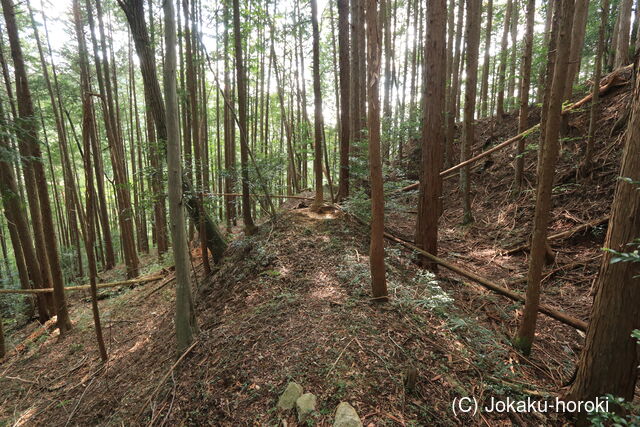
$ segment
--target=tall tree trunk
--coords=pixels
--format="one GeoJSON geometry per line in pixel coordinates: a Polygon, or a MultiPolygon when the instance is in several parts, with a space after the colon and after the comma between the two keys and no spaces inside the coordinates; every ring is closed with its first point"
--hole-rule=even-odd
{"type": "Polygon", "coordinates": [[[245,65],[243,57],[242,36],[241,32],[239,0],[233,0],[233,20],[236,66],[236,72],[238,99],[238,115],[240,135],[241,171],[242,189],[242,204],[243,218],[245,233],[251,236],[255,231],[255,225],[251,213],[248,161],[247,120],[247,115],[246,110],[247,106],[245,65]]]}
{"type": "Polygon", "coordinates": [[[369,141],[369,161],[371,192],[371,218],[370,265],[371,273],[373,298],[377,301],[387,301],[387,295],[386,275],[384,257],[384,195],[382,171],[382,163],[380,153],[380,116],[379,87],[381,48],[378,20],[377,0],[366,0],[367,46],[368,71],[367,78],[369,141]]]}
{"type": "Polygon", "coordinates": [[[183,353],[191,344],[197,331],[191,286],[185,219],[182,204],[182,170],[180,152],[178,106],[176,86],[176,35],[173,0],[164,0],[166,60],[164,70],[164,78],[166,109],[167,151],[169,204],[171,223],[171,230],[176,276],[176,312],[175,316],[177,349],[179,354],[183,353]]]}
{"type": "MultiPolygon", "coordinates": [[[[437,0],[429,3],[426,13],[426,42],[424,47],[425,59],[425,70],[423,80],[423,109],[424,113],[422,139],[420,182],[415,240],[417,246],[434,255],[438,254],[438,222],[442,209],[442,180],[439,174],[443,166],[443,158],[445,117],[443,113],[446,107],[445,101],[446,83],[446,25],[447,13],[446,0],[437,0]]],[[[422,258],[419,263],[433,272],[437,271],[437,265],[422,258]]]]}
{"type": "MultiPolygon", "coordinates": [[[[16,264],[19,270],[21,286],[26,289],[49,287],[42,274],[40,263],[41,258],[36,255],[28,223],[28,218],[23,199],[19,193],[17,181],[12,167],[6,158],[0,157],[0,193],[5,214],[9,227],[16,264]]],[[[42,324],[47,321],[51,315],[48,302],[43,294],[37,294],[38,312],[39,320],[42,324]]],[[[8,153],[13,151],[6,135],[0,135],[0,148],[8,153]]],[[[0,100],[0,128],[4,129],[6,125],[2,103],[0,100]]]]}
{"type": "MultiPolygon", "coordinates": [[[[145,91],[145,99],[152,113],[158,139],[158,143],[161,153],[166,151],[167,130],[166,123],[165,108],[156,71],[155,60],[145,22],[142,2],[131,0],[118,0],[118,3],[124,12],[131,29],[140,63],[145,91]]],[[[226,249],[226,245],[216,225],[209,216],[205,216],[208,247],[214,259],[222,257],[222,252],[226,249]]],[[[184,195],[187,200],[186,205],[189,206],[193,201],[195,194],[191,187],[191,183],[183,180],[183,186],[186,190],[184,195]]],[[[198,210],[189,209],[189,214],[194,222],[198,224],[198,210]]],[[[161,202],[162,212],[164,215],[164,194],[155,195],[161,202]]],[[[158,168],[156,176],[161,173],[162,168],[158,168]]],[[[162,227],[158,227],[158,231],[164,230],[162,227]]]]}
{"type": "MultiPolygon", "coordinates": [[[[95,137],[93,121],[94,117],[90,89],[88,54],[84,38],[84,30],[80,10],[79,0],[73,0],[73,12],[77,38],[81,81],[81,98],[83,102],[82,112],[83,116],[82,135],[86,190],[86,213],[81,221],[84,238],[88,264],[93,316],[97,342],[102,361],[106,362],[108,358],[103,338],[98,306],[96,280],[97,274],[96,261],[94,249],[95,240],[94,223],[96,200],[93,179],[93,170],[91,164],[91,147],[97,145],[91,143],[91,138],[95,137]]],[[[77,207],[81,205],[77,199],[77,207]]],[[[81,209],[79,209],[80,216],[82,217],[81,209]]]]}
{"type": "MultiPolygon", "coordinates": [[[[551,25],[554,7],[556,0],[547,0],[545,11],[545,23],[543,37],[543,48],[547,50],[550,44],[551,30],[551,25]]],[[[546,72],[546,68],[544,61],[540,61],[541,63],[538,70],[538,79],[536,97],[536,102],[541,102],[544,96],[546,85],[545,86],[546,72]]]]}
{"type": "MultiPolygon", "coordinates": [[[[456,103],[457,95],[460,90],[460,76],[458,70],[462,61],[461,44],[463,29],[464,1],[459,1],[457,13],[455,37],[454,57],[452,67],[450,71],[452,75],[450,91],[448,98],[447,112],[446,117],[446,126],[445,153],[448,153],[452,150],[454,138],[456,113],[457,107],[456,103]]],[[[447,162],[451,161],[450,156],[446,155],[447,162]]]]}
{"type": "MultiPolygon", "coordinates": [[[[632,337],[632,332],[640,327],[640,262],[612,262],[615,255],[609,252],[604,254],[596,284],[596,293],[591,312],[590,321],[585,343],[578,364],[576,378],[568,393],[568,398],[574,400],[591,400],[606,394],[624,398],[628,402],[633,401],[635,388],[638,376],[638,365],[640,361],[637,338],[632,337]]],[[[617,182],[611,216],[604,247],[628,253],[634,245],[637,249],[637,243],[632,243],[640,234],[640,192],[637,187],[640,180],[640,73],[636,73],[631,118],[628,124],[620,175],[624,179],[617,182]]]]}
{"type": "MultiPolygon", "coordinates": [[[[533,42],[533,36],[535,13],[535,0],[527,0],[526,19],[526,29],[524,39],[524,51],[522,55],[521,71],[520,100],[519,118],[518,125],[518,133],[522,133],[529,128],[528,120],[529,108],[529,96],[531,81],[533,42]]],[[[521,138],[517,146],[516,157],[515,186],[516,192],[520,192],[523,183],[524,161],[525,138],[521,138]]]]}
{"type": "MultiPolygon", "coordinates": [[[[40,39],[38,28],[36,24],[29,0],[27,4],[38,51],[41,66],[51,105],[55,120],[63,171],[63,178],[65,189],[65,201],[68,216],[68,220],[71,236],[78,250],[78,260],[77,267],[79,276],[83,276],[82,269],[82,260],[80,252],[80,245],[76,207],[78,206],[77,200],[78,196],[75,190],[75,179],[70,164],[67,143],[67,136],[63,118],[60,113],[62,106],[60,97],[56,98],[52,87],[46,62],[40,39]]],[[[55,69],[55,65],[52,60],[52,68],[57,87],[57,78],[55,69]]],[[[56,205],[57,203],[57,191],[54,185],[56,196],[56,205]]],[[[50,147],[47,143],[47,151],[50,147]]],[[[51,155],[48,160],[51,162],[51,155]]],[[[46,130],[44,133],[46,140],[46,130]]]]}
{"type": "Polygon", "coordinates": [[[314,100],[314,162],[315,184],[315,196],[311,209],[319,209],[323,202],[323,180],[322,163],[323,149],[322,151],[323,140],[324,124],[322,112],[322,99],[320,75],[320,37],[318,25],[317,6],[316,0],[311,0],[313,44],[313,78],[314,100]]]}
{"type": "MultiPolygon", "coordinates": [[[[46,288],[52,287],[52,282],[51,273],[47,256],[46,246],[42,221],[42,216],[39,204],[39,196],[34,173],[33,158],[29,144],[20,139],[17,143],[21,161],[15,163],[20,163],[22,167],[16,167],[16,177],[19,194],[24,201],[26,192],[26,198],[29,202],[28,207],[33,230],[34,244],[40,270],[40,277],[42,278],[41,287],[46,288]],[[22,191],[20,184],[20,177],[19,172],[22,168],[22,174],[26,191],[22,191]]],[[[19,122],[18,111],[15,106],[16,103],[14,99],[9,78],[9,70],[6,62],[4,56],[0,54],[0,61],[2,65],[4,82],[11,107],[12,115],[14,123],[19,122]]],[[[48,293],[44,295],[47,303],[47,310],[50,316],[55,315],[56,307],[52,294],[48,293]]],[[[0,52],[4,49],[0,45],[0,52]]]]}
{"type": "Polygon", "coordinates": [[[620,4],[618,33],[614,66],[617,68],[624,66],[631,62],[629,54],[630,30],[632,10],[632,0],[621,0],[620,4]]]}
{"type": "Polygon", "coordinates": [[[163,254],[168,249],[168,238],[166,234],[166,221],[165,196],[163,186],[163,157],[166,150],[166,130],[164,104],[162,100],[161,91],[156,72],[156,61],[144,16],[143,2],[131,0],[116,0],[124,12],[130,27],[139,61],[143,82],[146,107],[153,119],[153,126],[148,126],[149,132],[154,132],[149,139],[150,148],[149,153],[152,171],[151,183],[154,202],[154,210],[155,232],[159,255],[163,254]]]}
{"type": "MultiPolygon", "coordinates": [[[[2,0],[2,6],[9,38],[14,67],[18,105],[18,112],[20,119],[18,123],[20,143],[29,147],[29,152],[32,156],[35,179],[42,218],[42,225],[45,230],[54,230],[54,226],[41,154],[37,136],[37,124],[34,113],[32,100],[16,23],[14,6],[11,0],[2,0]]],[[[44,238],[46,245],[46,255],[50,268],[54,292],[53,294],[57,317],[57,326],[63,335],[72,328],[66,304],[62,271],[59,258],[57,240],[54,232],[44,233],[44,238]]]]}
{"type": "Polygon", "coordinates": [[[488,109],[489,101],[488,97],[490,58],[491,38],[493,18],[493,0],[488,0],[485,8],[486,12],[484,52],[484,56],[482,69],[480,103],[480,117],[486,117],[488,113],[488,109]]]}
{"type": "MultiPolygon", "coordinates": [[[[195,189],[198,195],[198,207],[200,220],[198,224],[193,224],[198,227],[201,245],[201,253],[205,274],[209,274],[211,270],[208,259],[208,253],[206,243],[207,241],[204,210],[202,161],[203,155],[200,150],[201,146],[199,111],[197,97],[197,83],[194,59],[197,44],[195,42],[195,36],[193,28],[195,21],[195,17],[189,14],[189,4],[188,0],[183,0],[183,7],[185,20],[184,25],[185,53],[186,71],[187,104],[184,108],[190,110],[186,113],[190,126],[190,130],[186,125],[184,131],[185,136],[190,134],[190,138],[185,138],[185,155],[191,151],[191,145],[193,149],[193,161],[195,176],[195,189]]],[[[190,160],[185,159],[186,176],[190,178],[190,160]]]]}
{"type": "Polygon", "coordinates": [[[124,146],[119,126],[119,121],[117,115],[117,109],[114,103],[114,94],[110,69],[107,52],[102,10],[100,0],[96,0],[96,15],[98,19],[98,27],[101,43],[99,44],[90,0],[86,0],[87,16],[91,34],[96,71],[100,94],[107,139],[109,143],[109,148],[116,190],[116,202],[118,209],[118,221],[120,228],[122,244],[122,249],[127,269],[127,277],[132,278],[137,276],[139,272],[139,262],[134,239],[135,234],[133,225],[134,221],[126,169],[124,146]]]}
{"type": "MultiPolygon", "coordinates": [[[[470,158],[475,139],[475,125],[474,120],[477,89],[477,74],[480,38],[480,26],[481,0],[466,0],[467,21],[466,36],[466,46],[467,78],[465,84],[464,118],[463,131],[463,137],[461,147],[461,155],[460,160],[464,161],[470,158]]],[[[461,169],[460,176],[460,183],[463,202],[463,224],[470,224],[473,220],[471,209],[470,182],[470,166],[466,166],[461,169]]]]}
{"type": "Polygon", "coordinates": [[[339,180],[338,201],[343,200],[349,196],[349,157],[351,129],[352,121],[350,115],[350,109],[353,101],[350,96],[351,90],[351,73],[349,59],[349,0],[337,0],[338,18],[338,39],[339,53],[340,75],[340,95],[341,99],[340,112],[340,165],[339,180]]]}
{"type": "Polygon", "coordinates": [[[573,92],[573,84],[579,72],[580,68],[585,36],[589,5],[589,0],[576,0],[572,27],[573,29],[571,40],[571,47],[567,75],[567,82],[565,90],[565,99],[570,99],[573,92]]]}
{"type": "MultiPolygon", "coordinates": [[[[234,192],[236,182],[236,178],[235,131],[235,125],[231,116],[231,107],[228,102],[224,102],[224,124],[225,168],[226,172],[225,177],[225,193],[229,194],[234,192]]],[[[229,45],[229,40],[230,14],[229,7],[225,7],[224,12],[224,97],[225,100],[233,99],[233,90],[231,85],[229,59],[230,54],[229,45]]],[[[236,203],[235,196],[225,196],[227,230],[236,225],[236,203]]]]}
{"type": "Polygon", "coordinates": [[[511,44],[509,66],[509,75],[507,93],[508,93],[506,102],[508,106],[507,111],[512,112],[516,104],[515,91],[517,76],[516,78],[517,48],[518,50],[517,41],[517,35],[519,16],[519,4],[518,0],[513,0],[512,14],[511,18],[510,27],[511,44]]]}
{"type": "Polygon", "coordinates": [[[599,83],[601,79],[606,27],[607,26],[609,11],[609,0],[602,0],[601,9],[601,17],[598,36],[598,41],[595,59],[595,68],[593,80],[592,95],[590,110],[589,126],[584,158],[579,170],[579,176],[584,177],[590,172],[593,155],[595,140],[595,133],[600,110],[600,85],[599,83]]]}
{"type": "MultiPolygon", "coordinates": [[[[608,53],[606,69],[609,71],[613,71],[616,58],[617,48],[619,32],[620,24],[620,14],[618,10],[615,21],[609,45],[609,49],[608,53]]],[[[616,10],[615,2],[612,6],[612,11],[616,10]]],[[[616,5],[619,7],[621,2],[616,5]]]]}
{"type": "Polygon", "coordinates": [[[556,47],[554,71],[543,143],[543,156],[537,188],[536,197],[536,205],[531,243],[531,251],[527,282],[526,300],[523,314],[514,344],[518,348],[525,354],[529,354],[534,340],[540,296],[540,282],[547,249],[546,239],[551,207],[551,195],[559,146],[559,135],[562,106],[567,78],[567,68],[574,9],[574,0],[561,0],[560,16],[553,19],[559,19],[559,32],[556,47]]]}
{"type": "Polygon", "coordinates": [[[511,23],[511,17],[513,9],[513,0],[508,0],[504,20],[504,25],[501,42],[500,59],[500,64],[498,70],[498,77],[497,100],[496,112],[498,119],[502,119],[505,113],[505,90],[506,70],[508,50],[507,48],[508,42],[509,31],[511,23]]]}

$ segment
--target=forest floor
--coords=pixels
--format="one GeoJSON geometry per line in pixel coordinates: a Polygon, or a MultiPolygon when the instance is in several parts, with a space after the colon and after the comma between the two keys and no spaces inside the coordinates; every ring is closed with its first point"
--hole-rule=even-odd
{"type": "MultiPolygon", "coordinates": [[[[539,315],[538,332],[531,357],[523,357],[509,345],[519,320],[521,305],[461,279],[441,267],[437,277],[416,268],[411,251],[387,241],[386,260],[390,303],[371,302],[368,257],[368,230],[341,209],[327,208],[319,215],[290,202],[276,218],[262,223],[256,235],[231,241],[225,260],[210,277],[203,277],[197,249],[193,251],[197,309],[200,333],[194,346],[174,370],[174,290],[170,268],[161,269],[152,256],[145,258],[147,275],[160,270],[166,279],[137,287],[106,292],[100,306],[110,360],[102,366],[97,353],[88,294],[76,293],[69,298],[74,330],[61,339],[49,331],[34,339],[26,338],[42,327],[33,324],[9,334],[16,347],[0,364],[0,425],[296,425],[295,414],[277,412],[276,401],[290,380],[318,396],[317,410],[307,424],[331,425],[337,404],[345,400],[355,407],[365,426],[560,425],[568,421],[562,414],[454,414],[451,409],[453,399],[473,395],[483,404],[493,397],[554,399],[570,378],[585,335],[544,315],[539,315]],[[412,391],[404,385],[408,369],[417,369],[417,381],[412,391]]],[[[511,289],[524,293],[527,252],[505,255],[506,250],[526,242],[533,216],[535,152],[532,146],[525,156],[527,186],[517,197],[511,194],[513,150],[500,151],[472,175],[474,225],[460,226],[461,210],[455,179],[445,183],[445,210],[441,221],[440,253],[443,258],[511,289]]],[[[588,125],[588,109],[570,114],[555,186],[551,233],[564,231],[609,214],[622,146],[621,130],[612,131],[630,96],[623,86],[605,97],[597,137],[594,173],[589,179],[578,181],[575,176],[588,125]]],[[[557,255],[554,265],[547,266],[542,301],[586,321],[591,303],[590,288],[597,271],[607,223],[551,243],[557,255]]],[[[396,193],[387,200],[387,230],[409,241],[414,237],[416,192],[396,193]]],[[[498,142],[517,133],[514,115],[497,124],[494,119],[480,121],[476,154],[488,139],[498,142]]],[[[121,269],[101,278],[106,281],[123,275],[121,269]]]]}

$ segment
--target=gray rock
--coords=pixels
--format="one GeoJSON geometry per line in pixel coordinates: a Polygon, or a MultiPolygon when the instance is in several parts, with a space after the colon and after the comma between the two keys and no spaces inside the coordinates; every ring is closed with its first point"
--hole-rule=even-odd
{"type": "Polygon", "coordinates": [[[303,393],[303,388],[295,382],[290,382],[287,386],[285,390],[280,397],[277,404],[278,409],[285,410],[290,410],[294,408],[296,401],[303,393]]]}
{"type": "Polygon", "coordinates": [[[305,393],[296,400],[296,406],[298,417],[298,422],[303,422],[316,408],[316,396],[311,393],[305,393]]]}
{"type": "Polygon", "coordinates": [[[356,411],[349,403],[345,402],[341,402],[338,406],[336,412],[333,427],[363,427],[362,421],[360,419],[356,411]]]}

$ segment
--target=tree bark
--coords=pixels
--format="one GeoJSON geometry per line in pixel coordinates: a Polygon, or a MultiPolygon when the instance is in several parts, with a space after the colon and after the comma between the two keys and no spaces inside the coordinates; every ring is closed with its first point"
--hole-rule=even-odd
{"type": "MultiPolygon", "coordinates": [[[[593,304],[585,344],[578,363],[576,378],[568,393],[568,400],[591,400],[606,394],[624,398],[628,402],[633,401],[638,374],[639,355],[637,339],[631,336],[633,330],[640,329],[640,262],[611,262],[614,255],[609,252],[604,254],[596,284],[596,294],[593,304]]],[[[620,176],[624,178],[617,181],[611,217],[604,246],[617,251],[627,252],[637,245],[637,240],[640,235],[640,192],[637,187],[640,180],[640,73],[636,73],[636,77],[631,116],[627,128],[625,149],[623,155],[620,176]],[[636,243],[629,245],[636,238],[636,243]]]]}
{"type": "Polygon", "coordinates": [[[601,19],[599,28],[597,49],[595,59],[595,68],[593,80],[592,97],[590,111],[589,126],[584,158],[578,172],[581,177],[586,176],[591,169],[591,165],[595,140],[595,133],[600,110],[600,83],[602,72],[602,65],[605,39],[605,35],[609,11],[609,0],[602,0],[601,9],[601,19]]]}
{"type": "Polygon", "coordinates": [[[525,354],[529,354],[534,340],[540,297],[540,282],[547,249],[546,239],[551,207],[551,195],[559,146],[559,136],[562,106],[567,78],[567,68],[574,9],[574,0],[557,0],[562,2],[559,19],[559,32],[556,47],[556,54],[553,79],[548,109],[548,115],[543,142],[544,148],[536,195],[536,205],[531,243],[525,307],[518,331],[514,341],[514,346],[518,348],[525,354]]]}
{"type": "Polygon", "coordinates": [[[115,186],[118,223],[121,231],[122,249],[127,270],[127,277],[132,278],[137,276],[139,272],[139,261],[135,245],[134,221],[126,169],[124,146],[119,126],[118,112],[114,102],[114,93],[112,85],[111,71],[108,59],[102,15],[102,9],[100,0],[96,0],[96,15],[98,19],[98,28],[101,42],[99,46],[91,0],[86,0],[87,17],[90,29],[97,77],[101,99],[105,127],[112,165],[115,186]]]}
{"type": "MultiPolygon", "coordinates": [[[[20,276],[21,287],[27,289],[35,289],[48,287],[43,278],[40,263],[35,251],[28,223],[28,218],[24,203],[19,193],[16,177],[13,172],[13,166],[0,156],[0,193],[5,214],[8,224],[16,261],[20,276]]],[[[43,323],[47,321],[51,315],[45,295],[37,296],[39,322],[43,323]]],[[[0,135],[0,148],[8,153],[12,151],[9,141],[4,135],[0,135]]],[[[5,114],[0,101],[0,127],[5,128],[5,114]]]]}
{"type": "Polygon", "coordinates": [[[51,208],[47,190],[47,186],[40,149],[37,136],[37,124],[34,113],[32,100],[16,23],[14,6],[11,0],[2,0],[2,6],[9,38],[14,67],[18,105],[18,113],[21,120],[18,122],[20,143],[28,146],[33,159],[33,166],[42,219],[43,230],[50,230],[44,236],[46,247],[46,255],[49,263],[54,291],[53,294],[57,317],[57,326],[63,335],[71,329],[71,324],[66,304],[62,271],[59,257],[57,240],[55,234],[51,208]]]}
{"type": "Polygon", "coordinates": [[[372,296],[377,301],[388,301],[387,292],[384,256],[384,195],[382,171],[382,163],[380,153],[380,117],[379,86],[381,47],[378,21],[377,0],[366,0],[367,46],[368,71],[367,80],[369,139],[369,160],[371,191],[371,213],[372,217],[371,228],[370,255],[370,264],[372,284],[372,296]]]}
{"type": "MultiPolygon", "coordinates": [[[[446,83],[446,25],[447,13],[446,0],[437,0],[429,3],[426,12],[427,16],[425,52],[425,71],[423,81],[423,109],[424,113],[422,139],[420,182],[415,240],[417,246],[426,251],[437,256],[438,252],[438,222],[442,208],[442,180],[439,173],[443,166],[443,151],[445,140],[444,130],[445,122],[444,118],[446,83]]],[[[437,264],[429,261],[425,258],[420,258],[420,264],[433,272],[437,272],[437,264]]]]}
{"type": "Polygon", "coordinates": [[[513,9],[513,0],[508,0],[504,20],[504,24],[501,42],[500,59],[500,64],[498,70],[498,80],[496,113],[499,120],[502,119],[505,113],[505,93],[506,67],[508,51],[507,47],[508,43],[508,39],[511,22],[511,17],[513,9]]]}
{"type": "MultiPolygon", "coordinates": [[[[526,27],[524,39],[524,51],[522,55],[521,73],[520,102],[518,129],[518,133],[522,133],[529,128],[528,122],[529,106],[529,94],[531,81],[533,43],[533,36],[535,13],[535,0],[527,0],[526,21],[526,27]]],[[[525,137],[518,142],[516,153],[515,188],[518,194],[521,190],[523,181],[524,161],[525,137]]],[[[577,0],[581,2],[587,0],[577,0]]]]}
{"type": "Polygon", "coordinates": [[[584,46],[584,42],[589,5],[589,0],[576,0],[572,27],[573,31],[571,39],[571,47],[567,75],[567,82],[565,90],[565,99],[567,100],[571,98],[573,91],[573,85],[579,72],[581,63],[582,53],[584,46]]]}
{"type": "Polygon", "coordinates": [[[320,37],[318,25],[317,8],[316,0],[311,0],[313,44],[313,79],[314,101],[314,163],[315,185],[315,197],[311,207],[312,210],[318,210],[323,203],[323,173],[322,169],[323,149],[323,140],[324,124],[322,112],[322,99],[320,75],[320,37]]]}
{"type": "MultiPolygon", "coordinates": [[[[479,50],[480,38],[480,26],[481,0],[466,0],[467,21],[466,36],[466,46],[467,78],[465,84],[464,118],[463,131],[463,137],[461,147],[461,155],[460,160],[464,161],[470,158],[471,152],[475,139],[475,126],[474,119],[476,102],[477,86],[477,74],[479,50]]],[[[460,171],[460,183],[463,202],[463,215],[462,224],[468,224],[474,221],[471,210],[470,181],[470,166],[465,166],[460,171]]]]}
{"type": "Polygon", "coordinates": [[[236,73],[238,100],[238,115],[240,135],[241,178],[242,182],[242,210],[245,233],[248,235],[254,234],[256,228],[252,217],[251,210],[248,165],[247,118],[246,74],[243,56],[242,36],[241,32],[239,0],[233,0],[233,17],[234,39],[236,66],[236,73]]]}
{"type": "Polygon", "coordinates": [[[164,68],[164,79],[166,110],[167,149],[169,204],[171,223],[171,231],[176,277],[176,312],[175,316],[177,349],[178,354],[183,353],[192,343],[197,330],[191,286],[189,260],[186,233],[186,226],[182,202],[182,169],[180,151],[179,122],[176,83],[176,35],[173,0],[164,0],[166,60],[164,68]]]}
{"type": "Polygon", "coordinates": [[[337,200],[341,201],[349,196],[349,181],[350,177],[349,162],[350,138],[351,134],[351,125],[350,108],[353,101],[350,96],[351,87],[351,73],[349,59],[349,0],[337,0],[338,16],[338,36],[340,79],[340,96],[341,100],[340,111],[340,159],[339,186],[337,200]]]}
{"type": "Polygon", "coordinates": [[[618,33],[614,66],[616,68],[624,66],[630,63],[631,61],[629,54],[630,30],[632,10],[632,0],[621,0],[620,4],[618,33]]]}
{"type": "Polygon", "coordinates": [[[490,60],[491,36],[493,20],[493,0],[488,0],[488,1],[485,7],[486,13],[484,53],[481,82],[480,107],[480,117],[486,117],[488,113],[488,107],[489,103],[488,94],[488,87],[490,60]]]}

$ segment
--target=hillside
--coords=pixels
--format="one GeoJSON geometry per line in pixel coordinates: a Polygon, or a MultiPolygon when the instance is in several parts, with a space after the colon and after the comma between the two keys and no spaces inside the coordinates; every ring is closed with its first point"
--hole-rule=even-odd
{"type": "MultiPolygon", "coordinates": [[[[88,296],[77,294],[70,300],[74,330],[62,341],[48,332],[13,351],[0,363],[0,425],[296,425],[295,412],[278,412],[276,402],[291,380],[317,396],[318,404],[308,423],[331,426],[336,406],[343,400],[352,404],[365,425],[562,425],[567,420],[554,414],[452,414],[451,401],[460,396],[527,397],[543,398],[557,396],[571,376],[585,334],[541,314],[533,356],[525,357],[513,350],[509,342],[517,326],[521,305],[462,279],[442,267],[437,277],[419,270],[412,261],[413,254],[401,246],[387,241],[386,256],[390,303],[373,303],[369,296],[368,230],[340,208],[327,208],[317,215],[298,202],[285,204],[277,217],[261,224],[257,235],[232,241],[222,264],[207,278],[195,264],[197,316],[201,333],[191,350],[175,366],[173,313],[174,291],[170,267],[160,270],[151,257],[145,260],[149,274],[159,271],[165,279],[132,288],[106,292],[100,303],[110,361],[103,366],[98,362],[88,296]]],[[[474,224],[463,228],[455,179],[447,180],[441,230],[441,255],[449,261],[518,292],[524,292],[527,252],[505,253],[527,241],[534,205],[535,149],[526,152],[527,189],[517,197],[511,196],[512,149],[493,154],[491,162],[473,172],[474,224]]],[[[588,179],[577,181],[575,173],[588,124],[588,108],[570,114],[555,186],[550,234],[566,231],[609,214],[621,151],[620,131],[613,128],[631,97],[628,86],[615,89],[603,99],[603,113],[598,127],[594,174],[588,179]]],[[[591,283],[598,269],[606,222],[551,243],[557,257],[545,276],[543,302],[583,320],[588,320],[591,283]]],[[[416,193],[395,193],[388,198],[386,222],[389,233],[412,241],[416,193]]],[[[498,142],[516,132],[512,115],[499,125],[491,118],[479,124],[477,154],[489,137],[498,142]]],[[[33,324],[10,334],[15,346],[40,327],[33,324]]],[[[199,260],[198,251],[193,249],[192,260],[199,260]]]]}

